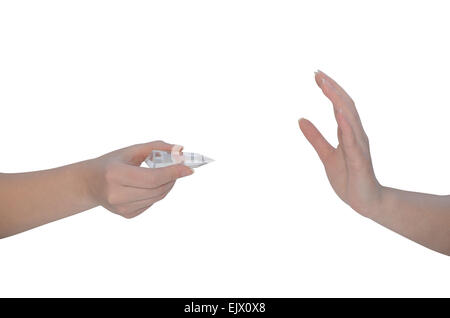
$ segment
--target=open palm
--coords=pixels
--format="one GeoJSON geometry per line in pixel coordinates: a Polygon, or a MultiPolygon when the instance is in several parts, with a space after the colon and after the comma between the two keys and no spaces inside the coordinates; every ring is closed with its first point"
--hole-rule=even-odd
{"type": "Polygon", "coordinates": [[[339,143],[336,148],[331,145],[311,122],[303,118],[299,120],[300,129],[316,151],[324,166],[331,185],[338,196],[355,210],[363,215],[368,216],[372,211],[372,207],[377,206],[380,199],[381,187],[375,176],[371,159],[368,138],[364,130],[354,103],[350,96],[332,79],[323,72],[319,71],[315,75],[316,83],[333,104],[334,113],[338,126],[338,137],[339,143]]]}

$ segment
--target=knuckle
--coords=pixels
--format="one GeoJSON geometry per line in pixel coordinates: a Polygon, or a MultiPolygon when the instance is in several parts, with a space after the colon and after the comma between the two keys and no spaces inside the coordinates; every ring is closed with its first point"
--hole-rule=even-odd
{"type": "Polygon", "coordinates": [[[115,191],[109,191],[106,195],[106,201],[109,205],[114,206],[118,205],[119,204],[119,200],[118,196],[115,191]]]}

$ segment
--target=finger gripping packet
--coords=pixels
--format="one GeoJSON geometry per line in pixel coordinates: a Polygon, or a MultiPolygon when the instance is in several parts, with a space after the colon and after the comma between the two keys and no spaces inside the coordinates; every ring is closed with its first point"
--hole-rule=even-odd
{"type": "Polygon", "coordinates": [[[214,160],[203,155],[195,153],[186,152],[174,153],[170,153],[165,151],[157,150],[153,150],[151,154],[145,159],[145,163],[151,168],[160,168],[182,163],[186,166],[193,168],[196,168],[211,162],[214,160]]]}

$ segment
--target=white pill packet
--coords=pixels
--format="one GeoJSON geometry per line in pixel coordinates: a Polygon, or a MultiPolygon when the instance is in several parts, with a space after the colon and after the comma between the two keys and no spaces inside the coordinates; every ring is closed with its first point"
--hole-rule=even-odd
{"type": "Polygon", "coordinates": [[[153,150],[151,154],[145,159],[145,163],[151,168],[158,168],[165,167],[177,164],[182,163],[187,166],[192,168],[196,168],[214,161],[214,160],[203,155],[195,153],[186,152],[174,153],[170,153],[165,151],[157,150],[153,150]]]}

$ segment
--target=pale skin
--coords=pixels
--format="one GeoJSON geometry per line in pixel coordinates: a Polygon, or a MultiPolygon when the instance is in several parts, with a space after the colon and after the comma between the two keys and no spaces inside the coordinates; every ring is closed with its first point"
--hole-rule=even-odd
{"type": "Polygon", "coordinates": [[[156,202],[164,198],[172,188],[176,180],[192,174],[194,170],[181,164],[154,169],[139,167],[151,150],[162,150],[170,152],[175,145],[159,141],[148,143],[140,144],[117,150],[97,158],[53,169],[47,170],[23,173],[0,174],[0,238],[10,236],[50,222],[76,214],[98,206],[102,206],[112,212],[127,218],[135,217],[149,208],[156,202]]]}
{"type": "Polygon", "coordinates": [[[323,72],[319,71],[314,75],[317,84],[332,103],[334,112],[338,127],[338,146],[334,147],[329,143],[311,122],[303,118],[299,120],[300,129],[316,151],[325,168],[327,176],[333,189],[340,198],[357,212],[366,217],[422,245],[446,255],[450,255],[450,195],[436,195],[405,191],[384,186],[379,183],[375,175],[371,158],[368,138],[364,130],[354,102],[346,92],[332,79],[323,72]]]}
{"type": "MultiPolygon", "coordinates": [[[[97,158],[53,169],[26,173],[0,174],[0,239],[101,205],[112,212],[128,218],[135,217],[166,196],[177,179],[192,174],[193,170],[181,164],[165,168],[151,169],[139,167],[148,154],[154,149],[171,151],[174,146],[161,141],[156,141],[120,149],[97,158]]],[[[406,237],[433,250],[450,256],[450,196],[444,196],[404,191],[383,186],[378,182],[373,169],[368,138],[364,130],[353,100],[338,84],[320,70],[315,76],[317,84],[331,101],[338,126],[338,144],[336,148],[330,145],[312,123],[305,119],[298,121],[302,132],[315,149],[324,165],[327,175],[332,187],[339,197],[357,212],[406,237]]]]}

